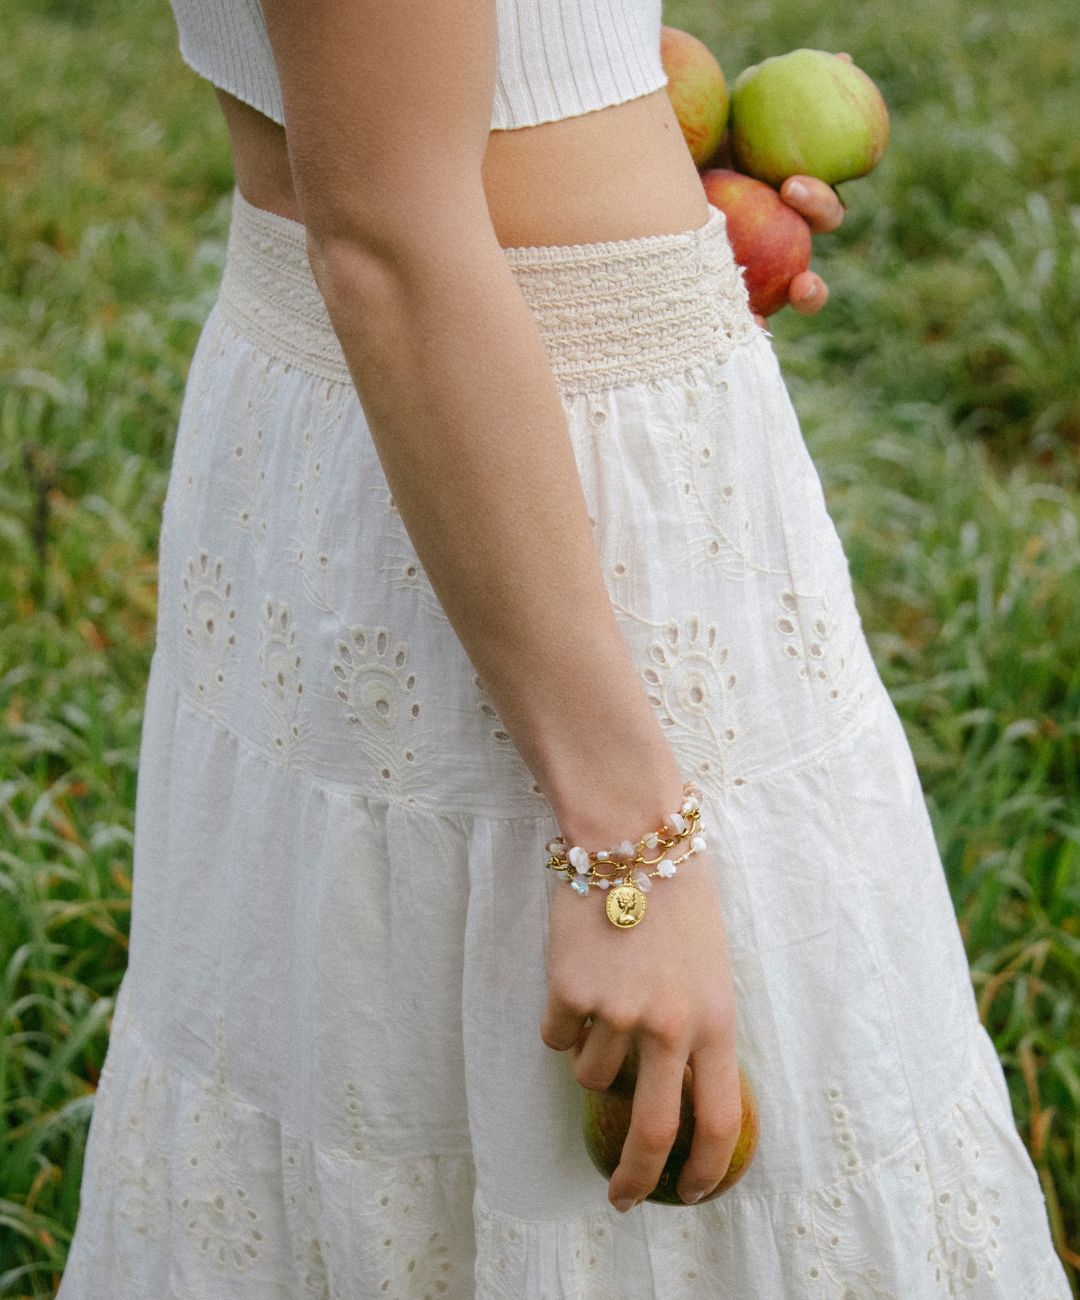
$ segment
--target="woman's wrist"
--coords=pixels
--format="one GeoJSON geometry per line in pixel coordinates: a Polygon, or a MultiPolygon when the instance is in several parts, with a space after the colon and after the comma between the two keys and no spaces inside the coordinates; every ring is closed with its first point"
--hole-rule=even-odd
{"type": "Polygon", "coordinates": [[[611,847],[627,840],[635,843],[648,833],[660,827],[669,814],[679,809],[685,797],[683,787],[686,776],[680,769],[677,759],[666,744],[655,752],[627,752],[624,746],[617,747],[609,760],[575,782],[563,781],[551,803],[559,831],[569,845],[579,845],[588,851],[611,847]]]}

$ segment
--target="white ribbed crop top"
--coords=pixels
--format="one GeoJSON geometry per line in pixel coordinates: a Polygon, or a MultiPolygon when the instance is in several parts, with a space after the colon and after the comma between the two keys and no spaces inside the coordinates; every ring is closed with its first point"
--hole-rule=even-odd
{"type": "MultiPolygon", "coordinates": [[[[660,55],[661,0],[497,0],[498,54],[491,129],[508,129],[566,118],[638,97],[668,84],[660,55]]],[[[259,0],[171,0],[179,32],[181,56],[187,64],[211,82],[284,125],[281,90],[259,0]]]]}

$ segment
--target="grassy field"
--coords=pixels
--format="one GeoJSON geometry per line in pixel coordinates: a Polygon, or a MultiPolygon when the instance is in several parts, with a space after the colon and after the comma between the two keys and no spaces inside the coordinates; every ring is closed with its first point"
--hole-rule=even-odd
{"type": "MultiPolygon", "coordinates": [[[[915,750],[970,960],[979,1006],[1006,1068],[1018,1124],[1041,1175],[1057,1245],[1075,1280],[1080,1262],[1080,419],[1080,139],[1075,128],[1075,52],[1080,46],[1080,9],[1070,0],[1031,5],[932,0],[723,5],[667,0],[664,20],[697,33],[718,54],[730,78],[759,57],[803,45],[847,51],[880,82],[892,112],[893,142],[876,174],[842,189],[851,209],[841,231],[817,240],[816,264],[833,291],[821,318],[774,317],[777,348],[849,557],[867,634],[915,750]]],[[[53,1295],[75,1219],[84,1139],[127,945],[136,754],[155,609],[155,541],[184,374],[219,275],[232,174],[211,91],[180,64],[166,0],[8,0],[0,9],[0,231],[0,1005],[0,1297],[53,1295]]]]}

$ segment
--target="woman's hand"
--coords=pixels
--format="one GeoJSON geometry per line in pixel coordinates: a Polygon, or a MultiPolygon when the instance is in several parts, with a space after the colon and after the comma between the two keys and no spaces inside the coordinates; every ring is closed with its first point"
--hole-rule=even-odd
{"type": "MultiPolygon", "coordinates": [[[[778,191],[782,200],[802,215],[814,233],[834,231],[843,221],[844,208],[834,189],[817,178],[798,174],[786,178],[778,191]]],[[[814,314],[824,306],[828,299],[828,286],[814,271],[808,269],[796,275],[788,285],[788,302],[800,314],[814,314]]],[[[757,315],[757,322],[765,328],[766,320],[757,315]]]]}
{"type": "Polygon", "coordinates": [[[582,897],[562,880],[552,892],[549,923],[548,1002],[540,1029],[542,1041],[555,1050],[572,1050],[574,1074],[583,1087],[602,1091],[611,1084],[634,1040],[640,1053],[630,1126],[620,1161],[609,1183],[609,1201],[626,1211],[656,1187],[678,1130],[684,1070],[688,1058],[692,1067],[695,1128],[691,1151],[678,1184],[679,1195],[711,1192],[726,1173],[740,1130],[742,1110],[735,1052],[735,1003],[728,946],[712,864],[706,851],[689,857],[672,879],[654,878],[644,919],[632,929],[617,930],[606,917],[603,891],[595,887],[582,897]]]}
{"type": "MultiPolygon", "coordinates": [[[[845,209],[835,189],[817,178],[796,173],[785,179],[779,190],[780,198],[801,215],[814,233],[826,233],[837,229],[842,222],[845,209]]],[[[829,294],[827,285],[814,271],[806,270],[793,278],[788,287],[788,302],[800,314],[815,314],[826,304],[829,294]]],[[[718,157],[722,160],[711,165],[734,167],[726,133],[718,157]]],[[[853,62],[849,52],[839,52],[835,56],[847,62],[853,62]]],[[[767,328],[767,319],[755,313],[755,319],[761,327],[767,328]]]]}

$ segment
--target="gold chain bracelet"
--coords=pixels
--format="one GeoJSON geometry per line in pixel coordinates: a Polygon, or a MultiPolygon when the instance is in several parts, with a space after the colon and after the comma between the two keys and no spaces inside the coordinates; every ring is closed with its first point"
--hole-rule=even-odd
{"type": "Polygon", "coordinates": [[[619,928],[629,928],[641,922],[646,909],[645,892],[651,889],[651,876],[668,878],[676,874],[677,864],[707,848],[705,835],[699,830],[702,793],[696,785],[687,781],[683,786],[684,800],[679,811],[668,814],[660,827],[642,837],[636,845],[627,840],[610,849],[587,851],[580,845],[568,846],[565,837],[558,835],[545,846],[549,856],[545,867],[557,871],[583,897],[593,884],[606,891],[605,909],[609,920],[619,928]],[[675,859],[664,856],[670,847],[689,839],[689,850],[675,859]],[[601,863],[613,868],[605,873],[597,869],[601,863]],[[652,871],[643,871],[640,867],[657,867],[652,871]]]}

